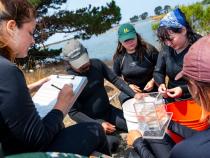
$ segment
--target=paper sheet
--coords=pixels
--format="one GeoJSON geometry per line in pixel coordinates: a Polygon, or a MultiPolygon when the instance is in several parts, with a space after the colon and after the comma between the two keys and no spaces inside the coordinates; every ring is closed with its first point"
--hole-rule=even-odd
{"type": "Polygon", "coordinates": [[[52,84],[61,89],[66,84],[72,84],[73,86],[74,98],[72,103],[73,105],[77,98],[80,94],[85,86],[87,82],[87,78],[86,77],[67,75],[63,76],[59,75],[52,75],[50,76],[51,80],[42,85],[42,86],[33,97],[32,99],[41,117],[44,117],[54,106],[57,100],[57,97],[60,90],[52,86],[52,84]]]}

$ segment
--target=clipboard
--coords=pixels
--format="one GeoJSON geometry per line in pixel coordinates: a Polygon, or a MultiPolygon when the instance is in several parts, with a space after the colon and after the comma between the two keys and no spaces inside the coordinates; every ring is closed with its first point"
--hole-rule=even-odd
{"type": "Polygon", "coordinates": [[[84,88],[87,83],[87,78],[82,76],[66,75],[51,75],[50,77],[51,79],[47,82],[43,84],[40,88],[35,94],[32,98],[32,99],[39,114],[41,118],[45,117],[46,116],[48,112],[52,110],[57,101],[57,97],[60,90],[65,84],[72,84],[73,86],[74,97],[72,101],[72,106],[84,88]]]}

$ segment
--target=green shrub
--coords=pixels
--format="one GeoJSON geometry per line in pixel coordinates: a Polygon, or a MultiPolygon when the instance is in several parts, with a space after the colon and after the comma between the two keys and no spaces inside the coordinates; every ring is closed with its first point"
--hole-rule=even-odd
{"type": "Polygon", "coordinates": [[[157,30],[159,26],[159,22],[155,22],[157,23],[152,23],[152,29],[153,31],[157,30]]]}

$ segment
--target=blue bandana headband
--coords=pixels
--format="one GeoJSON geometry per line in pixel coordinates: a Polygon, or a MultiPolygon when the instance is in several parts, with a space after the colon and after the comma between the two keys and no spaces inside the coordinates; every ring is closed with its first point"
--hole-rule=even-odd
{"type": "Polygon", "coordinates": [[[180,10],[179,8],[176,9],[168,13],[160,22],[160,27],[163,26],[161,27],[174,28],[181,28],[187,25],[186,24],[185,18],[183,14],[180,10]]]}

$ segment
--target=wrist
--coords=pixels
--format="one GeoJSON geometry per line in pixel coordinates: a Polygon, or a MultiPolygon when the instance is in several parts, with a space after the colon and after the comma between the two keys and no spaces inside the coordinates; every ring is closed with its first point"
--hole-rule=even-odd
{"type": "Polygon", "coordinates": [[[165,83],[161,83],[160,86],[164,86],[165,88],[165,83]]]}
{"type": "Polygon", "coordinates": [[[153,78],[149,81],[154,82],[154,78],[153,78]]]}
{"type": "Polygon", "coordinates": [[[151,79],[149,82],[149,83],[154,85],[155,82],[154,79],[151,79]]]}
{"type": "Polygon", "coordinates": [[[57,102],[53,108],[54,109],[56,109],[62,112],[64,116],[68,113],[65,109],[63,105],[65,105],[63,103],[59,102],[57,102]]]}

